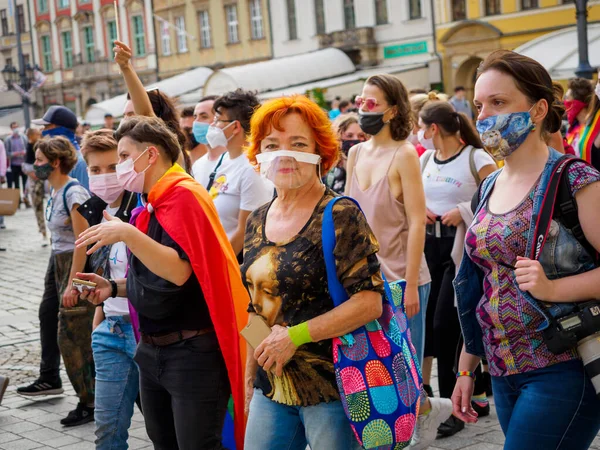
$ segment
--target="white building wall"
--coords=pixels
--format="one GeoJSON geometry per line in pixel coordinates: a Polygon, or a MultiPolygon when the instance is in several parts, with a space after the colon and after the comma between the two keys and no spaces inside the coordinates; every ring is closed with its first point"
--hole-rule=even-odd
{"type": "Polygon", "coordinates": [[[298,39],[294,40],[289,40],[287,4],[286,0],[270,0],[271,9],[270,13],[272,22],[273,46],[274,57],[288,56],[311,52],[319,49],[318,37],[316,35],[316,26],[314,4],[313,0],[296,0],[296,14],[298,39]]]}

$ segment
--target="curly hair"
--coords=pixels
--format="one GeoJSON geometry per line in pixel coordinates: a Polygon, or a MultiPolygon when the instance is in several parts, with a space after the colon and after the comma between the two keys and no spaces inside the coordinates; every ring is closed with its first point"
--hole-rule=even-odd
{"type": "Polygon", "coordinates": [[[405,140],[410,134],[413,128],[413,116],[407,90],[403,83],[396,76],[385,74],[371,76],[366,80],[366,84],[378,87],[384,93],[387,102],[391,107],[395,105],[397,112],[396,116],[390,120],[390,128],[392,139],[398,141],[405,140]]]}
{"type": "Polygon", "coordinates": [[[68,174],[75,166],[78,160],[75,148],[69,140],[62,136],[58,136],[50,138],[44,138],[38,141],[35,146],[35,151],[40,150],[51,164],[58,160],[59,162],[59,167],[62,174],[68,174]]]}
{"type": "Polygon", "coordinates": [[[578,100],[588,105],[590,104],[594,95],[594,87],[591,81],[583,78],[571,78],[568,83],[568,88],[571,92],[573,99],[578,100]]]}
{"type": "Polygon", "coordinates": [[[315,103],[302,95],[293,95],[286,97],[277,98],[268,101],[256,110],[250,121],[250,133],[248,139],[249,144],[246,150],[248,158],[253,165],[257,165],[256,155],[261,153],[261,143],[269,134],[273,128],[283,132],[281,121],[284,116],[294,113],[299,114],[313,132],[313,136],[316,142],[316,151],[321,157],[321,167],[322,173],[327,173],[335,164],[339,156],[339,142],[334,132],[327,114],[315,103]]]}

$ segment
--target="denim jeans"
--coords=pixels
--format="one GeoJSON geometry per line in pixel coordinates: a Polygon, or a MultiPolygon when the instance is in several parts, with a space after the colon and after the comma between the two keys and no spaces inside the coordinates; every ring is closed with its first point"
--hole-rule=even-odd
{"type": "Polygon", "coordinates": [[[222,431],[230,393],[229,379],[222,354],[215,333],[208,333],[167,346],[160,347],[140,342],[134,357],[140,368],[140,389],[146,430],[156,450],[223,450],[222,431]]]}
{"type": "Polygon", "coordinates": [[[504,450],[526,450],[533,449],[556,450],[587,450],[600,429],[600,402],[580,360],[573,360],[530,372],[502,377],[492,377],[492,382],[497,413],[503,431],[506,437],[504,450]]]}
{"type": "Polygon", "coordinates": [[[426,284],[418,287],[419,301],[420,310],[418,314],[408,320],[408,326],[410,331],[411,341],[416,351],[419,366],[422,367],[425,343],[426,312],[431,288],[431,283],[426,284]]]}
{"type": "Polygon", "coordinates": [[[313,450],[357,450],[361,449],[351,428],[340,400],[306,407],[300,407],[284,405],[271,400],[265,396],[261,390],[255,389],[251,403],[246,431],[245,444],[245,450],[305,450],[308,443],[313,450]]]}
{"type": "Polygon", "coordinates": [[[128,448],[128,431],[133,413],[134,403],[138,394],[139,386],[139,372],[136,364],[133,359],[136,347],[136,343],[131,323],[120,316],[109,316],[92,332],[92,347],[96,370],[96,402],[95,406],[96,440],[96,450],[124,450],[128,448]]]}

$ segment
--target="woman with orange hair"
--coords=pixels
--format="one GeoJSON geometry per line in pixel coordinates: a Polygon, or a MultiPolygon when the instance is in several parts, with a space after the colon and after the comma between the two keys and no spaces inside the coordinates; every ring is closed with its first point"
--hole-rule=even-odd
{"type": "Polygon", "coordinates": [[[382,315],[383,284],[377,258],[378,244],[363,215],[352,201],[342,199],[333,207],[333,219],[336,230],[335,256],[337,273],[350,298],[336,308],[329,294],[321,235],[322,223],[325,207],[336,194],[321,183],[321,174],[326,174],[337,161],[339,145],[326,114],[313,102],[300,95],[271,100],[258,109],[252,118],[248,154],[250,161],[259,166],[261,174],[274,183],[278,195],[273,201],[250,214],[246,227],[242,276],[250,293],[250,322],[262,319],[272,328],[271,334],[255,349],[248,348],[246,372],[246,407],[249,414],[245,444],[246,450],[304,449],[308,443],[313,449],[344,450],[360,448],[344,412],[337,386],[332,353],[332,339],[357,329],[382,315]]]}

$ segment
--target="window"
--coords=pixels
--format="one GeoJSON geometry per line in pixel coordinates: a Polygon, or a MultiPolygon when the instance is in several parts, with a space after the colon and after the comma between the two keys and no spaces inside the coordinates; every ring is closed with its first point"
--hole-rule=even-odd
{"type": "Polygon", "coordinates": [[[345,29],[351,29],[355,28],[355,19],[354,0],[344,0],[343,6],[344,10],[344,19],[345,29]]]}
{"type": "Polygon", "coordinates": [[[90,63],[94,62],[95,58],[94,35],[93,29],[91,26],[83,27],[84,37],[84,41],[86,61],[90,63]]]}
{"type": "Polygon", "coordinates": [[[23,57],[24,64],[26,68],[30,65],[30,55],[28,54],[24,54],[23,57]]]}
{"type": "Polygon", "coordinates": [[[159,20],[161,27],[161,40],[162,54],[168,57],[171,53],[171,38],[169,26],[168,22],[163,19],[159,20]]]}
{"type": "Polygon", "coordinates": [[[251,28],[251,33],[252,39],[264,39],[263,23],[261,3],[261,0],[250,0],[250,6],[251,28]]]}
{"type": "Polygon", "coordinates": [[[38,0],[38,13],[42,14],[43,13],[47,13],[48,11],[48,0],[38,0]]]}
{"type": "Polygon", "coordinates": [[[452,0],[452,20],[454,21],[465,20],[466,18],[466,0],[452,0]]]}
{"type": "Polygon", "coordinates": [[[11,67],[13,67],[13,63],[12,58],[6,58],[5,61],[5,65],[11,67]]]}
{"type": "Polygon", "coordinates": [[[487,16],[492,15],[501,14],[501,0],[486,0],[485,3],[485,12],[487,16]]]}
{"type": "Polygon", "coordinates": [[[287,8],[288,24],[288,40],[294,40],[298,39],[297,30],[296,15],[295,0],[287,0],[287,5],[286,3],[287,8]]]}
{"type": "Polygon", "coordinates": [[[17,19],[20,33],[21,32],[22,33],[26,32],[26,24],[24,10],[24,6],[22,5],[17,5],[17,19]]]}
{"type": "Polygon", "coordinates": [[[237,6],[235,5],[229,5],[225,7],[226,13],[227,22],[228,42],[231,43],[238,43],[239,41],[238,29],[237,6]]]}
{"type": "Polygon", "coordinates": [[[52,72],[52,53],[50,39],[50,35],[41,36],[42,59],[42,63],[43,67],[42,68],[44,72],[52,72]]]}
{"type": "Polygon", "coordinates": [[[2,10],[0,10],[0,18],[2,33],[3,36],[7,36],[9,33],[7,14],[6,8],[2,10]]]}
{"type": "Polygon", "coordinates": [[[209,16],[209,12],[205,10],[200,12],[199,14],[201,45],[202,48],[209,48],[212,46],[211,37],[210,21],[209,16]]]}
{"type": "Polygon", "coordinates": [[[114,43],[117,39],[117,28],[115,19],[107,22],[108,34],[108,40],[109,40],[108,44],[111,49],[114,43]]]}
{"type": "Polygon", "coordinates": [[[64,9],[69,8],[70,4],[70,0],[58,0],[58,9],[64,9]]]}
{"type": "Polygon", "coordinates": [[[388,13],[387,0],[375,0],[376,23],[378,25],[388,24],[388,13]]]}
{"type": "Polygon", "coordinates": [[[145,45],[145,37],[144,33],[143,16],[139,15],[132,17],[133,28],[134,46],[134,52],[135,56],[145,56],[146,52],[145,45]]]}
{"type": "Polygon", "coordinates": [[[315,8],[316,28],[317,34],[325,34],[326,32],[325,14],[324,9],[324,0],[315,0],[314,4],[315,8]]]}
{"type": "Polygon", "coordinates": [[[185,24],[185,20],[183,16],[175,17],[175,22],[177,37],[178,53],[184,53],[188,51],[187,44],[187,38],[185,24]]]}
{"type": "Polygon", "coordinates": [[[521,8],[522,10],[533,9],[538,7],[538,0],[521,0],[521,8]]]}
{"type": "Polygon", "coordinates": [[[409,0],[409,19],[411,20],[418,19],[422,17],[421,0],[409,0]]]}
{"type": "Polygon", "coordinates": [[[72,38],[71,31],[64,31],[61,33],[63,48],[63,67],[66,69],[72,69],[73,65],[72,38]]]}

